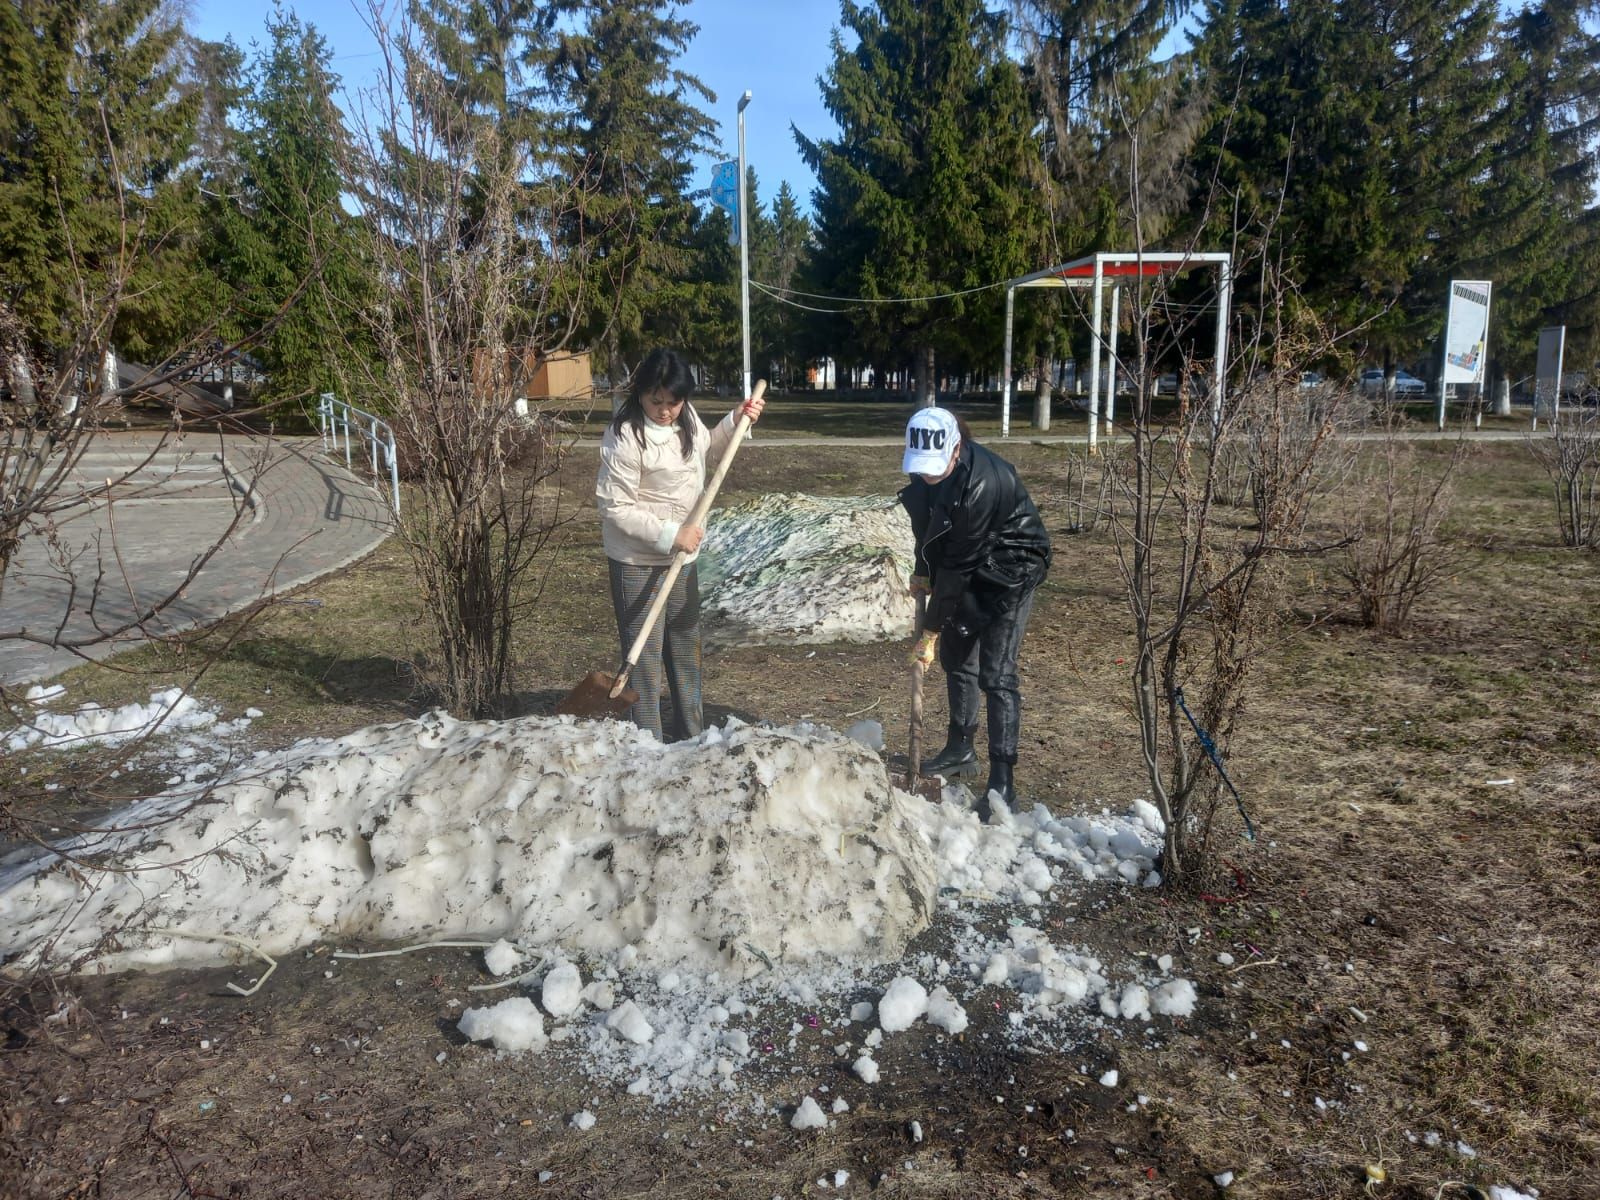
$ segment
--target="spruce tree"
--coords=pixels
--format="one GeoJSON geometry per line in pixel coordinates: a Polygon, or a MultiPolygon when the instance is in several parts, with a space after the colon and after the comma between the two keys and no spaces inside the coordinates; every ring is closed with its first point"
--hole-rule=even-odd
{"type": "MultiPolygon", "coordinates": [[[[751,248],[760,247],[760,254],[752,259],[751,276],[786,296],[785,290],[797,287],[810,259],[812,233],[809,219],[800,211],[797,199],[787,181],[783,181],[775,198],[771,217],[762,222],[762,240],[751,248]]],[[[752,290],[752,312],[761,314],[758,362],[771,362],[784,386],[793,386],[804,373],[799,371],[806,312],[764,292],[752,290]]]]}
{"type": "Polygon", "coordinates": [[[1463,273],[1495,281],[1490,354],[1512,376],[1526,376],[1534,370],[1538,330],[1547,323],[1567,325],[1567,363],[1588,365],[1596,359],[1600,308],[1600,212],[1593,201],[1600,178],[1600,100],[1592,84],[1600,73],[1600,36],[1585,23],[1593,6],[1580,0],[1544,0],[1505,17],[1493,70],[1504,80],[1504,111],[1494,130],[1483,205],[1462,242],[1463,273]]]}
{"type": "Polygon", "coordinates": [[[650,342],[667,337],[675,326],[673,287],[690,273],[696,238],[696,212],[689,195],[694,156],[712,149],[713,124],[698,102],[714,103],[716,97],[696,78],[675,65],[699,28],[662,0],[564,0],[577,27],[561,30],[547,68],[553,100],[564,113],[553,132],[563,170],[582,189],[581,203],[566,222],[563,242],[587,264],[580,339],[604,350],[603,364],[618,397],[627,367],[650,342]]]}
{"type": "Polygon", "coordinates": [[[159,0],[13,0],[0,6],[0,78],[6,79],[6,102],[0,106],[0,246],[0,300],[17,314],[36,353],[61,363],[109,335],[128,357],[156,359],[177,348],[203,319],[187,301],[195,278],[196,189],[184,172],[193,144],[197,97],[179,87],[179,26],[163,18],[159,0]]]}
{"type": "Polygon", "coordinates": [[[841,129],[837,139],[811,139],[795,131],[801,152],[819,179],[814,195],[817,246],[808,291],[887,302],[853,306],[834,328],[836,353],[878,363],[914,366],[924,401],[931,404],[935,353],[998,355],[1001,304],[997,289],[911,302],[905,299],[985,289],[1032,266],[1037,253],[1036,198],[1029,184],[1029,164],[1036,151],[1020,70],[1006,55],[1007,23],[977,0],[882,0],[864,5],[843,0],[842,23],[856,41],[853,47],[835,30],[832,62],[822,81],[824,101],[841,129]]]}
{"type": "Polygon", "coordinates": [[[1359,331],[1359,343],[1390,362],[1419,353],[1442,325],[1443,280],[1459,266],[1459,246],[1486,162],[1482,147],[1499,92],[1483,59],[1494,11],[1488,0],[1461,0],[1444,8],[1429,0],[1345,0],[1323,5],[1296,5],[1277,0],[1218,0],[1209,7],[1196,52],[1198,72],[1215,97],[1212,118],[1202,138],[1197,171],[1219,182],[1220,192],[1204,194],[1206,228],[1211,238],[1269,236],[1284,249],[1284,271],[1300,285],[1302,296],[1336,333],[1359,331]]]}
{"type": "Polygon", "coordinates": [[[267,370],[266,398],[306,397],[337,388],[342,357],[350,352],[362,293],[362,272],[351,218],[342,207],[343,118],[333,99],[339,79],[331,70],[331,53],[320,33],[291,14],[278,13],[268,23],[269,40],[251,69],[251,91],[243,106],[236,174],[228,194],[213,199],[213,260],[219,275],[234,288],[239,301],[230,321],[232,337],[243,339],[268,331],[255,352],[267,370]]]}

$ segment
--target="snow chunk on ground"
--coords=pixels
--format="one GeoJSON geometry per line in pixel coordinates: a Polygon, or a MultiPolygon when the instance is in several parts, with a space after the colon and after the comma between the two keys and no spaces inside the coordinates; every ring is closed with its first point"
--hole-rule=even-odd
{"type": "Polygon", "coordinates": [[[1158,1014],[1176,1017],[1187,1017],[1193,1014],[1197,998],[1196,989],[1191,981],[1181,978],[1168,981],[1157,987],[1151,997],[1151,1009],[1158,1014]]]}
{"type": "Polygon", "coordinates": [[[532,1050],[542,1050],[546,1043],[542,1016],[529,998],[518,996],[489,1007],[468,1009],[457,1024],[461,1033],[472,1041],[492,1041],[498,1050],[516,1053],[532,1050]]]}
{"type": "Polygon", "coordinates": [[[927,1017],[930,1024],[943,1029],[951,1036],[964,1032],[969,1025],[968,1013],[944,986],[939,986],[929,995],[927,1003],[927,1017]]]}
{"type": "Polygon", "coordinates": [[[570,1119],[570,1126],[580,1131],[586,1131],[592,1128],[596,1122],[596,1116],[588,1110],[581,1110],[570,1119]]]}
{"type": "Polygon", "coordinates": [[[637,1045],[648,1044],[656,1033],[634,1001],[630,1000],[614,1008],[605,1021],[606,1027],[613,1030],[622,1038],[637,1045]]]}
{"type": "Polygon", "coordinates": [[[547,973],[542,984],[541,999],[545,1011],[557,1019],[567,1017],[577,1010],[582,1001],[583,984],[579,970],[574,964],[563,962],[558,964],[547,973]]]}
{"type": "Polygon", "coordinates": [[[864,1083],[871,1084],[876,1083],[879,1078],[879,1067],[875,1060],[868,1055],[862,1054],[853,1065],[852,1070],[864,1083]]]}
{"type": "Polygon", "coordinates": [[[827,1118],[815,1100],[809,1095],[802,1100],[790,1122],[792,1128],[799,1131],[817,1128],[826,1128],[827,1118]]]}
{"type": "Polygon", "coordinates": [[[495,942],[485,953],[484,959],[486,968],[495,976],[506,976],[517,970],[524,961],[524,954],[503,938],[495,942]]]}
{"type": "Polygon", "coordinates": [[[749,977],[769,965],[835,960],[893,961],[930,919],[936,879],[920,800],[891,788],[884,762],[854,741],[817,727],[754,728],[735,721],[669,747],[629,724],[540,717],[470,723],[436,712],[416,720],[368,728],[338,739],[311,739],[255,760],[196,801],[180,791],[124,809],[109,829],[66,844],[115,868],[139,863],[138,874],[68,867],[53,854],[0,870],[0,955],[64,962],[97,946],[105,932],[121,932],[121,944],[100,947],[102,968],[208,962],[228,952],[214,941],[122,933],[133,924],[241,936],[275,955],[328,937],[415,941],[479,935],[602,955],[635,945],[640,963],[693,965],[749,977]]]}
{"type": "Polygon", "coordinates": [[[1151,995],[1145,987],[1135,983],[1127,985],[1122,991],[1119,1005],[1120,1015],[1126,1020],[1149,1020],[1151,995]]]}
{"type": "Polygon", "coordinates": [[[821,497],[794,493],[770,495],[712,513],[699,569],[707,646],[883,641],[909,637],[916,609],[907,584],[914,564],[914,541],[909,519],[895,497],[821,497]]]}
{"type": "Polygon", "coordinates": [[[880,1026],[885,1033],[894,1033],[904,1031],[927,1012],[929,1000],[928,994],[921,984],[907,976],[900,976],[891,983],[879,1003],[878,1008],[880,1026]]]}
{"type": "MultiPolygon", "coordinates": [[[[163,734],[199,730],[217,723],[218,713],[176,687],[152,692],[148,704],[133,703],[111,710],[90,702],[71,713],[40,712],[16,714],[23,724],[6,737],[6,750],[13,753],[32,748],[50,749],[88,745],[118,745],[153,732],[163,734]]],[[[37,705],[57,694],[31,689],[27,697],[37,705]]]]}

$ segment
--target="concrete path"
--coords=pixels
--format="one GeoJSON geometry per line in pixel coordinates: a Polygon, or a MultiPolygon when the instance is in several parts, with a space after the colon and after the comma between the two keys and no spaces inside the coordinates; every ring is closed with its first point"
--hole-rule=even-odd
{"type": "Polygon", "coordinates": [[[194,433],[164,440],[155,434],[102,435],[89,447],[66,492],[118,480],[109,498],[85,504],[58,516],[56,546],[37,534],[26,538],[0,593],[0,684],[14,686],[49,678],[88,657],[99,661],[147,639],[203,626],[275,592],[284,592],[340,568],[369,553],[393,530],[387,497],[321,455],[316,439],[259,440],[194,433]],[[128,625],[137,613],[180,586],[197,558],[223,538],[222,545],[175,600],[143,629],[123,629],[111,641],[76,651],[31,640],[72,642],[128,625]],[[28,640],[12,636],[26,629],[28,640]]]}

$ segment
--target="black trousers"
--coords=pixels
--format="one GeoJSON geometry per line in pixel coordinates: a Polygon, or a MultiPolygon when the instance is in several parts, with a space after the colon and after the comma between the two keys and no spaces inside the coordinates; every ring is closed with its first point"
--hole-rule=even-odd
{"type": "Polygon", "coordinates": [[[946,675],[951,726],[976,731],[980,690],[987,699],[987,728],[990,761],[1016,763],[1020,728],[1020,681],[1016,663],[1032,605],[1036,584],[1010,589],[991,589],[979,586],[966,592],[957,611],[940,630],[939,658],[946,675]]]}

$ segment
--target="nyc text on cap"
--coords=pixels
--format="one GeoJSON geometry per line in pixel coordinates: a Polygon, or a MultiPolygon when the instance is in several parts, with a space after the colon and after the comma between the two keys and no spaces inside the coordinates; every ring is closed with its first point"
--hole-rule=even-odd
{"type": "Polygon", "coordinates": [[[942,475],[949,467],[960,441],[959,427],[953,414],[945,409],[932,407],[919,409],[908,422],[906,446],[901,469],[908,474],[942,475]]]}

